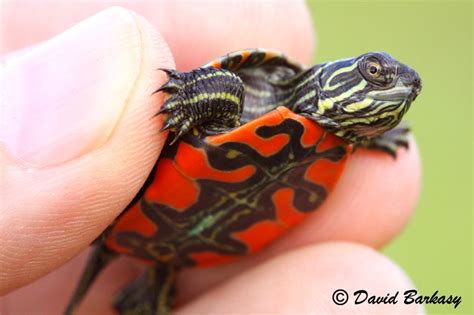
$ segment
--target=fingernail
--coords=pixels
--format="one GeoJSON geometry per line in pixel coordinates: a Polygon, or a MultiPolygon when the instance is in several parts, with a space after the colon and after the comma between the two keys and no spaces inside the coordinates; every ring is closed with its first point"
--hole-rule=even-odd
{"type": "Polygon", "coordinates": [[[121,117],[140,71],[141,45],[140,33],[131,12],[121,8],[112,8],[101,12],[83,21],[59,35],[30,49],[8,55],[0,64],[0,143],[3,142],[8,153],[27,164],[41,167],[55,165],[76,158],[101,146],[108,140],[121,117]]]}

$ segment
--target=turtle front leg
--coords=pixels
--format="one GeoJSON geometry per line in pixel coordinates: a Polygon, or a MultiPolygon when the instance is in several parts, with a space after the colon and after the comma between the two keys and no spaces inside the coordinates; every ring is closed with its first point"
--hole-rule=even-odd
{"type": "Polygon", "coordinates": [[[155,92],[165,92],[168,94],[164,104],[158,114],[167,114],[162,130],[170,129],[174,131],[175,137],[171,143],[172,144],[180,137],[190,130],[195,127],[201,132],[208,134],[212,134],[221,133],[240,125],[240,119],[243,107],[243,101],[244,89],[242,80],[236,75],[229,71],[210,67],[208,68],[201,68],[188,72],[180,72],[173,70],[164,70],[168,75],[169,81],[155,92]]]}
{"type": "Polygon", "coordinates": [[[355,145],[355,148],[361,147],[373,150],[376,150],[384,152],[390,155],[394,158],[396,158],[396,152],[399,147],[405,147],[407,150],[409,146],[409,138],[410,128],[406,122],[401,122],[398,126],[386,132],[379,136],[366,140],[355,145]]]}
{"type": "Polygon", "coordinates": [[[114,306],[120,315],[167,315],[170,311],[173,302],[176,273],[176,267],[165,265],[160,265],[154,268],[150,266],[141,277],[134,281],[121,291],[115,300],[114,306]]]}

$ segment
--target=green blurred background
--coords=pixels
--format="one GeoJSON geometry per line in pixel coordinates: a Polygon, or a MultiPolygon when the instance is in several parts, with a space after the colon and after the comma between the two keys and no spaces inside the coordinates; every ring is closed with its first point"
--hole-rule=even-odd
{"type": "Polygon", "coordinates": [[[357,55],[371,50],[381,50],[389,52],[398,59],[414,67],[423,79],[423,90],[407,117],[411,124],[421,152],[423,168],[423,187],[420,201],[413,219],[403,233],[383,251],[402,267],[414,281],[421,294],[430,295],[438,289],[440,295],[462,295],[462,302],[455,311],[452,305],[426,305],[428,314],[473,314],[473,215],[472,182],[473,174],[473,79],[473,5],[470,1],[318,1],[308,1],[317,29],[317,53],[314,61],[319,62],[357,55]]]}

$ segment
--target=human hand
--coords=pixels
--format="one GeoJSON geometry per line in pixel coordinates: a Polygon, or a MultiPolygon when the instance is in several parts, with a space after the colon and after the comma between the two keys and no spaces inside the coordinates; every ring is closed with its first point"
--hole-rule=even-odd
{"type": "MultiPolygon", "coordinates": [[[[10,52],[13,48],[43,40],[97,10],[102,4],[70,4],[66,7],[36,8],[26,11],[12,3],[4,7],[4,30],[19,29],[19,25],[35,26],[34,32],[15,33],[13,41],[6,35],[1,80],[0,131],[0,207],[0,293],[8,295],[1,299],[0,311],[8,314],[61,313],[81,273],[86,253],[60,268],[67,261],[88,245],[131,200],[145,180],[161,149],[165,135],[157,132],[160,122],[152,119],[162,101],[159,96],[150,97],[151,93],[167,79],[155,69],[173,67],[173,57],[180,70],[189,70],[230,51],[251,47],[265,47],[281,50],[296,60],[309,64],[312,56],[314,35],[307,10],[302,3],[281,3],[196,4],[155,3],[151,1],[128,7],[144,15],[153,26],[137,15],[118,8],[109,9],[68,30],[59,37],[24,50],[10,52]],[[25,12],[35,12],[39,22],[25,12]],[[55,271],[32,284],[26,285],[54,270],[55,271]],[[164,39],[156,33],[155,27],[162,32],[164,39]],[[173,56],[168,51],[167,44],[172,48],[173,56]]],[[[361,288],[380,295],[413,287],[410,281],[398,267],[371,248],[380,248],[399,233],[409,218],[419,194],[419,161],[416,146],[412,141],[410,151],[401,150],[396,161],[382,154],[360,150],[350,159],[337,188],[322,207],[300,226],[260,254],[245,258],[234,264],[216,268],[183,271],[179,279],[178,311],[189,313],[292,313],[349,312],[352,307],[360,313],[415,312],[420,310],[411,305],[336,305],[330,300],[333,290],[344,287],[349,293],[361,288]]],[[[84,314],[110,314],[112,295],[141,270],[125,258],[105,271],[79,309],[84,314]]]]}

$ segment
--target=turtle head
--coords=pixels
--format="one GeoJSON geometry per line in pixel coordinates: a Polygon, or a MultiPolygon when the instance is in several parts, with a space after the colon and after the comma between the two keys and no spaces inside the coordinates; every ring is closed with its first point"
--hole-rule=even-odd
{"type": "Polygon", "coordinates": [[[388,54],[383,52],[370,52],[355,58],[345,59],[323,64],[316,70],[319,72],[317,84],[318,93],[316,106],[310,114],[319,123],[328,130],[352,143],[356,143],[379,135],[396,126],[401,120],[421,90],[421,80],[418,74],[412,69],[396,60],[388,54]]]}

